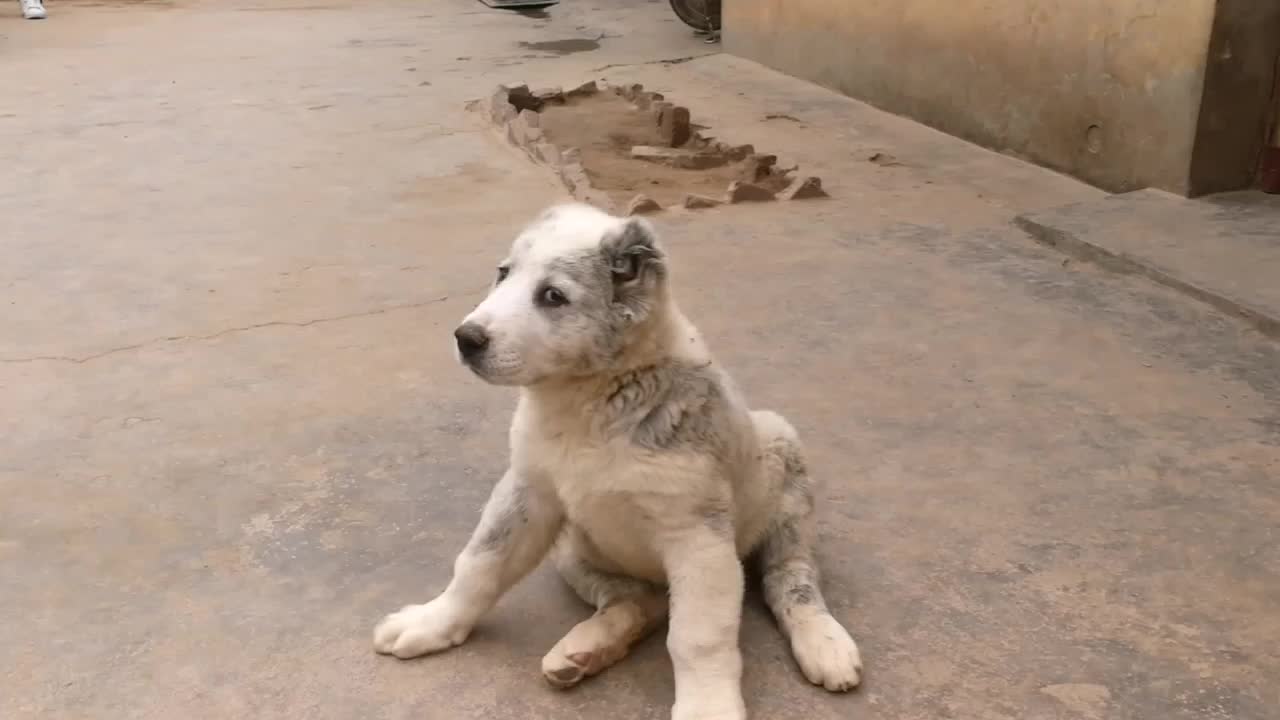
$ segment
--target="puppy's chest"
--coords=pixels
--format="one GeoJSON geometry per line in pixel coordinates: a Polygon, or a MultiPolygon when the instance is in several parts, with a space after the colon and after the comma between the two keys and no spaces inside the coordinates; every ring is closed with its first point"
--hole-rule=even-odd
{"type": "Polygon", "coordinates": [[[618,572],[659,582],[664,580],[660,548],[669,522],[669,506],[673,499],[663,488],[661,461],[622,441],[608,443],[566,442],[561,439],[545,438],[530,448],[532,458],[537,458],[538,468],[550,481],[564,509],[567,520],[585,534],[604,566],[618,572]]]}
{"type": "Polygon", "coordinates": [[[551,431],[545,432],[533,431],[524,438],[523,459],[550,480],[571,518],[577,520],[583,516],[600,514],[600,503],[616,504],[624,501],[637,490],[646,464],[636,447],[623,440],[608,441],[572,433],[551,431]]]}

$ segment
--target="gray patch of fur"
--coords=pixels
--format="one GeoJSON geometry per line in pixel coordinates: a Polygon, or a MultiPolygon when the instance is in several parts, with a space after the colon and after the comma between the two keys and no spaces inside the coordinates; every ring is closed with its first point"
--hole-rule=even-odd
{"type": "Polygon", "coordinates": [[[710,503],[696,508],[695,513],[704,525],[709,528],[716,534],[723,537],[733,537],[734,529],[732,510],[728,502],[721,503],[710,503]]]}
{"type": "Polygon", "coordinates": [[[799,519],[793,519],[776,525],[766,540],[760,554],[766,603],[780,620],[795,607],[808,606],[826,607],[820,588],[820,577],[807,536],[798,526],[799,519]]]}
{"type": "Polygon", "coordinates": [[[774,453],[782,458],[784,467],[783,490],[785,499],[798,511],[807,514],[814,509],[814,491],[803,453],[796,442],[787,438],[775,438],[765,450],[774,453]]]}
{"type": "Polygon", "coordinates": [[[783,513],[771,528],[759,552],[766,602],[781,622],[797,607],[816,607],[825,610],[826,606],[820,587],[820,574],[812,551],[813,537],[813,495],[802,452],[794,441],[778,437],[764,451],[780,454],[785,470],[783,485],[783,513]]]}
{"type": "Polygon", "coordinates": [[[815,605],[817,597],[816,589],[812,584],[804,583],[798,584],[792,584],[787,590],[788,599],[791,604],[796,606],[809,605],[815,605]]]}
{"type": "Polygon", "coordinates": [[[601,253],[605,257],[619,287],[619,291],[626,291],[628,285],[635,284],[640,291],[649,291],[667,279],[665,253],[660,246],[651,226],[644,219],[634,218],[626,223],[617,235],[605,238],[601,245],[601,253]]]}
{"type": "Polygon", "coordinates": [[[606,403],[606,410],[614,431],[627,436],[638,446],[649,450],[660,451],[692,446],[723,456],[726,443],[725,428],[716,421],[728,411],[728,403],[717,371],[707,365],[695,366],[674,363],[666,365],[639,369],[618,377],[606,403]]]}

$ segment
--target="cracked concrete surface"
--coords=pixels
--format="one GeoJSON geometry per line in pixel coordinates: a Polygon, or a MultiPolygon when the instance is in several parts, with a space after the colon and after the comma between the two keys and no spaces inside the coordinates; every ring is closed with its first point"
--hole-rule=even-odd
{"type": "MultiPolygon", "coordinates": [[[[398,310],[419,309],[435,303],[449,300],[450,296],[446,295],[435,299],[420,302],[397,304],[365,311],[360,311],[333,316],[300,321],[270,321],[230,328],[203,335],[175,335],[108,349],[81,357],[53,356],[44,356],[0,358],[0,362],[13,363],[26,363],[43,361],[64,362],[80,364],[118,353],[136,350],[159,343],[211,340],[230,334],[274,327],[308,327],[312,325],[372,316],[398,310]]],[[[464,294],[462,296],[478,298],[482,295],[483,290],[464,294]]]]}
{"type": "Polygon", "coordinates": [[[555,182],[462,111],[463,103],[502,81],[582,82],[604,65],[611,80],[640,82],[685,104],[719,136],[768,148],[822,176],[834,199],[811,204],[729,208],[663,216],[683,304],[756,405],[782,410],[799,425],[828,490],[820,515],[830,604],[860,640],[869,669],[864,689],[844,697],[805,686],[756,596],[749,599],[743,630],[748,702],[756,718],[1269,718],[1278,703],[1280,664],[1280,349],[1242,323],[1136,277],[1115,277],[1040,247],[1010,223],[1015,216],[1099,197],[1100,192],[724,55],[661,63],[707,52],[658,2],[560,3],[543,18],[497,12],[470,0],[191,1],[167,3],[51,2],[51,21],[25,24],[0,7],[5,73],[0,100],[0,440],[0,718],[523,718],[666,717],[673,687],[662,642],[646,642],[633,657],[569,694],[544,687],[538,659],[586,611],[545,567],[515,589],[462,649],[408,664],[373,655],[369,631],[381,614],[439,590],[502,463],[511,394],[470,380],[450,359],[449,331],[478,295],[515,228],[561,194],[555,182]],[[597,51],[532,52],[519,43],[598,38],[597,51]]]}

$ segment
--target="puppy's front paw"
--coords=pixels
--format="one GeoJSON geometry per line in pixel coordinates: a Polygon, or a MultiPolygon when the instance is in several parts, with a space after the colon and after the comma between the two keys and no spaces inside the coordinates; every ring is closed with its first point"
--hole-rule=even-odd
{"type": "Polygon", "coordinates": [[[811,682],[833,692],[848,692],[861,683],[862,663],[857,645],[844,627],[828,613],[820,613],[808,618],[792,631],[791,642],[793,653],[805,677],[811,682]]]}
{"type": "Polygon", "coordinates": [[[456,610],[440,598],[426,604],[406,606],[399,611],[388,615],[374,629],[374,648],[378,653],[394,655],[399,658],[406,659],[442,651],[458,645],[465,641],[471,629],[470,625],[461,621],[456,610]]]}

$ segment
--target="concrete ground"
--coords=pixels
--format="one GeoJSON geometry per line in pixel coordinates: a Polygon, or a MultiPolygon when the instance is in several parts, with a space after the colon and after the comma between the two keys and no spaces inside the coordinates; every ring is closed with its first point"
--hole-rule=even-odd
{"type": "Polygon", "coordinates": [[[830,603],[860,640],[869,675],[861,692],[837,697],[805,685],[756,596],[749,599],[743,633],[748,702],[756,718],[1235,718],[1273,718],[1280,685],[1280,347],[1244,323],[1140,277],[1112,275],[1039,246],[1010,222],[1016,216],[1103,197],[1098,191],[727,56],[687,35],[662,2],[565,1],[541,18],[495,12],[472,0],[212,0],[132,2],[50,0],[51,20],[25,24],[0,2],[0,684],[0,718],[665,718],[673,694],[663,643],[649,640],[626,662],[568,694],[544,687],[538,659],[586,611],[545,567],[513,591],[463,648],[412,663],[373,655],[369,632],[381,614],[439,590],[502,463],[511,393],[473,381],[451,361],[448,332],[481,295],[514,230],[562,191],[461,108],[500,80],[569,84],[598,76],[642,82],[686,103],[722,137],[756,144],[821,175],[834,199],[663,216],[683,303],[756,404],[786,412],[802,430],[828,490],[820,511],[830,603]]]}

